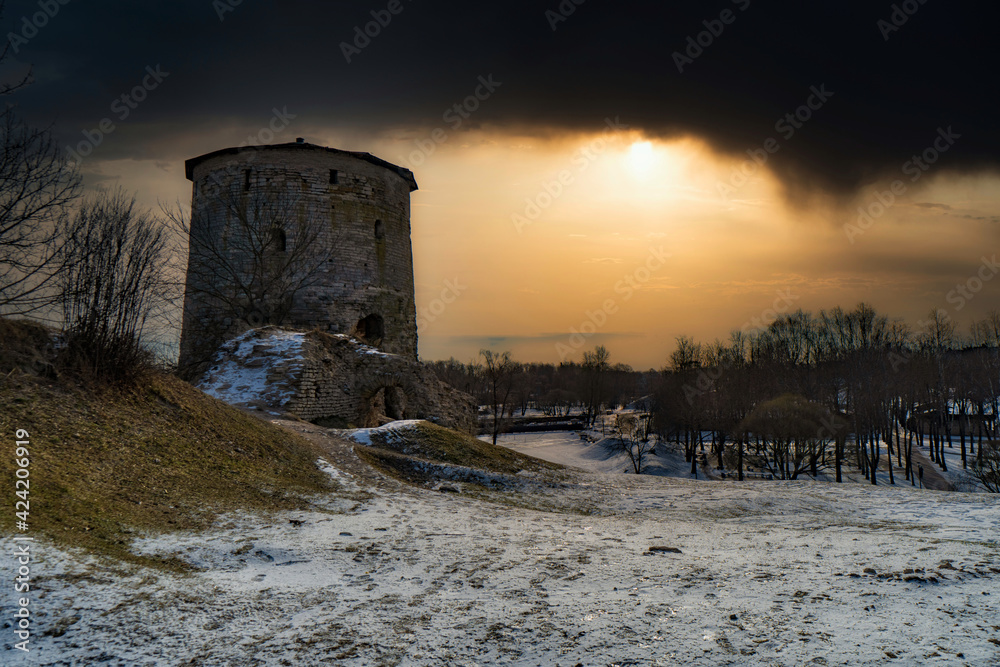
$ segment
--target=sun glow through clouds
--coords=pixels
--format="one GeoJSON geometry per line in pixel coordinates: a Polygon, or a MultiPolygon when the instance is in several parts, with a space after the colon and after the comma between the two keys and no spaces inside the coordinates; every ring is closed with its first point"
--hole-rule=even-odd
{"type": "Polygon", "coordinates": [[[647,175],[656,164],[657,158],[652,141],[637,141],[631,145],[629,153],[629,162],[634,172],[643,175],[647,175]]]}

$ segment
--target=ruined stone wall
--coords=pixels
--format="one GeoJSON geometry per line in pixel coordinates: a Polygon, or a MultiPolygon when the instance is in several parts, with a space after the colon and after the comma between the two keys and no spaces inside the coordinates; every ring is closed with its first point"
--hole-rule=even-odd
{"type": "MultiPolygon", "coordinates": [[[[240,321],[226,315],[225,310],[205,295],[196,272],[189,269],[185,303],[180,366],[210,358],[223,341],[261,324],[281,324],[364,337],[366,332],[358,326],[365,318],[381,324],[382,338],[365,340],[383,350],[416,359],[417,339],[410,227],[410,192],[417,187],[410,172],[370,157],[304,144],[226,149],[188,162],[189,178],[193,181],[192,224],[222,229],[227,215],[226,204],[219,195],[220,188],[234,191],[245,187],[280,193],[295,203],[297,214],[324,222],[324,240],[334,243],[335,255],[322,269],[315,284],[296,293],[289,316],[283,322],[240,321]]],[[[192,251],[189,258],[190,266],[202,266],[215,260],[192,251]]],[[[286,244],[297,243],[291,229],[286,244]]]]}
{"type": "Polygon", "coordinates": [[[209,369],[198,384],[206,392],[231,404],[292,413],[303,419],[338,428],[376,426],[395,419],[427,419],[444,426],[470,432],[475,428],[476,407],[473,398],[440,381],[434,373],[412,358],[376,350],[342,334],[332,335],[314,331],[302,332],[274,326],[250,331],[224,344],[209,369]]]}
{"type": "Polygon", "coordinates": [[[417,361],[400,356],[378,352],[346,337],[327,336],[313,332],[306,336],[305,361],[297,380],[293,382],[294,394],[286,406],[287,410],[308,421],[338,420],[358,427],[375,426],[393,419],[428,419],[445,426],[471,432],[475,426],[475,403],[471,397],[440,381],[435,374],[417,361]]]}

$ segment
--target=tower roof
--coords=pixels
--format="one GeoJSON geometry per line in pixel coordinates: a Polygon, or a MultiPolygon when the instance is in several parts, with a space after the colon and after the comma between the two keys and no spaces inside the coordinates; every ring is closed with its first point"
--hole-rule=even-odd
{"type": "Polygon", "coordinates": [[[387,169],[396,173],[409,183],[411,192],[418,189],[413,173],[408,169],[390,163],[366,152],[358,152],[348,151],[301,142],[299,142],[272,145],[245,146],[225,148],[208,153],[186,160],[185,165],[186,178],[193,181],[193,171],[199,164],[213,158],[220,156],[280,149],[289,150],[300,150],[323,151],[350,156],[387,169]]]}

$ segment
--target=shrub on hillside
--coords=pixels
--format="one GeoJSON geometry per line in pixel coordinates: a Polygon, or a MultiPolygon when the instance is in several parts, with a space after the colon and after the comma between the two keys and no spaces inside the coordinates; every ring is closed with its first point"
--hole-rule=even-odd
{"type": "Polygon", "coordinates": [[[167,239],[163,225],[148,212],[138,208],[135,199],[120,189],[97,194],[83,203],[65,239],[65,254],[72,259],[60,277],[60,291],[65,331],[65,346],[60,354],[60,365],[65,369],[99,381],[127,384],[136,380],[151,362],[151,356],[142,346],[142,334],[151,316],[162,302],[167,248],[167,239]]]}

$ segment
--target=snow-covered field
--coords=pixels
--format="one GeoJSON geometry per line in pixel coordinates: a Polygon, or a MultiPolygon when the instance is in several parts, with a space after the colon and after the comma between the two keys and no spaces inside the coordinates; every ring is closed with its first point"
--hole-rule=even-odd
{"type": "MultiPolygon", "coordinates": [[[[581,439],[575,431],[558,431],[515,434],[506,434],[499,436],[497,444],[534,457],[564,465],[577,467],[590,472],[607,473],[628,473],[632,471],[632,464],[626,454],[610,452],[602,440],[603,436],[599,430],[589,432],[591,441],[581,439]]],[[[649,455],[644,459],[643,474],[657,476],[690,477],[690,464],[685,462],[682,454],[677,447],[660,445],[655,455],[649,455]]],[[[490,435],[479,436],[481,440],[491,441],[490,435]]]]}
{"type": "MultiPolygon", "coordinates": [[[[269,517],[231,516],[206,533],[150,537],[137,544],[145,552],[176,555],[205,569],[188,577],[127,568],[41,546],[36,571],[40,588],[36,622],[44,634],[33,639],[31,655],[4,650],[2,664],[63,665],[616,665],[1000,665],[1000,499],[994,496],[804,482],[699,482],[675,478],[575,471],[542,485],[537,478],[512,481],[505,493],[518,507],[408,487],[365,470],[343,441],[327,439],[329,469],[363,495],[330,499],[328,511],[300,512],[269,517]]],[[[571,448],[575,443],[538,439],[537,447],[571,448]]],[[[322,440],[320,429],[297,423],[294,427],[322,440]]],[[[9,646],[13,629],[2,628],[9,646]]]]}

